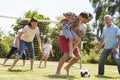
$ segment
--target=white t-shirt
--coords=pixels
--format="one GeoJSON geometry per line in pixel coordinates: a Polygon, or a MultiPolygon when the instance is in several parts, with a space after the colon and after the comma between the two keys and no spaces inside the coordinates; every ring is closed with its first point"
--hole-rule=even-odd
{"type": "Polygon", "coordinates": [[[82,23],[80,23],[80,30],[81,30],[85,32],[86,32],[87,27],[86,24],[82,23]]]}
{"type": "Polygon", "coordinates": [[[50,44],[44,44],[44,48],[43,53],[45,54],[49,54],[52,48],[52,45],[50,44]]]}
{"type": "Polygon", "coordinates": [[[21,39],[27,42],[32,42],[35,36],[35,34],[39,34],[39,28],[37,26],[35,29],[31,29],[28,25],[26,25],[21,32],[25,33],[23,35],[22,33],[21,39]]]}
{"type": "Polygon", "coordinates": [[[13,47],[19,48],[19,39],[17,39],[17,36],[19,35],[16,35],[12,44],[12,48],[13,47]]]}

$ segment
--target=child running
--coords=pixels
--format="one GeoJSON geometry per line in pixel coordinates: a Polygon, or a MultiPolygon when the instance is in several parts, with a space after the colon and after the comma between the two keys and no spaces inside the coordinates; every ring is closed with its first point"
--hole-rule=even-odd
{"type": "Polygon", "coordinates": [[[42,52],[42,57],[40,61],[39,67],[41,67],[42,62],[44,59],[44,68],[46,68],[46,66],[47,60],[51,51],[53,57],[52,49],[52,46],[50,42],[50,38],[45,38],[44,45],[42,52]]]}
{"type": "Polygon", "coordinates": [[[76,15],[72,12],[66,12],[68,13],[63,13],[63,14],[65,18],[66,19],[62,19],[61,22],[63,25],[62,35],[63,35],[67,38],[65,39],[69,39],[69,44],[68,42],[69,50],[69,56],[73,58],[75,58],[74,54],[73,53],[74,48],[73,50],[73,45],[74,39],[76,42],[80,42],[80,39],[77,35],[73,29],[74,27],[78,27],[79,30],[79,24],[78,26],[79,21],[76,15]]]}
{"type": "MultiPolygon", "coordinates": [[[[19,30],[13,41],[12,46],[4,61],[3,64],[4,66],[7,61],[13,54],[18,52],[19,48],[19,40],[17,39],[18,35],[19,34],[21,30],[19,30]]],[[[23,66],[25,66],[25,62],[26,56],[25,50],[22,56],[23,60],[23,66]]]]}

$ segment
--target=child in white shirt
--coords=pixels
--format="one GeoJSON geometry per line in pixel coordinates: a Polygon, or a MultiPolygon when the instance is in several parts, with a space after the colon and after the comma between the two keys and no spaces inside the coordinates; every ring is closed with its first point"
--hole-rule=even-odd
{"type": "Polygon", "coordinates": [[[50,43],[50,38],[45,38],[44,45],[42,52],[42,57],[40,61],[39,68],[41,66],[43,59],[44,61],[44,68],[46,68],[46,63],[50,53],[51,51],[53,57],[52,49],[52,45],[50,43]]]}

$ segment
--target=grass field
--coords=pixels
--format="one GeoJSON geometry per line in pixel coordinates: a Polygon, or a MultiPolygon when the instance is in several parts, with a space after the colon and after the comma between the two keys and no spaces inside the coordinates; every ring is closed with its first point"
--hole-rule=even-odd
{"type": "MultiPolygon", "coordinates": [[[[105,66],[105,75],[101,77],[98,77],[97,74],[98,65],[96,64],[82,64],[82,68],[89,69],[91,73],[91,76],[88,78],[84,78],[80,76],[80,70],[82,69],[78,68],[79,66],[79,64],[78,63],[73,66],[70,70],[70,74],[71,75],[67,76],[65,71],[64,68],[64,66],[68,63],[65,63],[62,69],[62,71],[61,71],[63,76],[59,77],[58,77],[54,75],[55,73],[58,62],[48,62],[48,64],[46,68],[38,68],[39,62],[40,61],[35,61],[34,70],[32,70],[34,71],[30,70],[30,65],[28,64],[30,64],[28,60],[26,61],[26,65],[24,66],[22,66],[22,60],[20,60],[14,68],[13,70],[9,71],[8,68],[13,62],[13,60],[12,59],[8,60],[8,61],[5,66],[1,65],[0,66],[0,80],[120,80],[120,76],[117,71],[117,67],[116,66],[106,65],[105,66]]],[[[0,59],[0,65],[3,61],[3,59],[0,59]]]]}

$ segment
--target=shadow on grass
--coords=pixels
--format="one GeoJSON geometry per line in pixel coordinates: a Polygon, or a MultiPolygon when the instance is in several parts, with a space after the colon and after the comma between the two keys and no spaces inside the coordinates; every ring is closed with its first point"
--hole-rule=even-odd
{"type": "Polygon", "coordinates": [[[110,79],[115,79],[115,80],[119,78],[120,78],[120,77],[115,77],[105,76],[101,76],[95,75],[95,77],[99,78],[110,79]]]}
{"type": "MultiPolygon", "coordinates": [[[[12,66],[10,65],[6,64],[8,65],[1,65],[7,67],[12,66]]],[[[21,66],[23,67],[23,65],[18,65],[21,66]]],[[[16,66],[18,66],[17,64],[16,66]]]]}
{"type": "Polygon", "coordinates": [[[45,77],[54,78],[54,79],[57,78],[55,79],[61,78],[71,80],[75,79],[75,76],[69,75],[70,76],[65,75],[59,76],[53,75],[49,75],[45,77]]]}
{"type": "Polygon", "coordinates": [[[2,65],[6,67],[7,67],[12,65],[2,65]]]}
{"type": "Polygon", "coordinates": [[[27,72],[32,70],[27,69],[29,70],[25,70],[15,69],[13,70],[7,70],[10,72],[27,72]]]}

